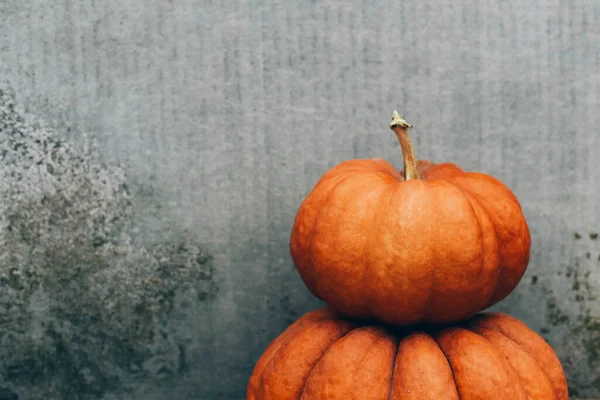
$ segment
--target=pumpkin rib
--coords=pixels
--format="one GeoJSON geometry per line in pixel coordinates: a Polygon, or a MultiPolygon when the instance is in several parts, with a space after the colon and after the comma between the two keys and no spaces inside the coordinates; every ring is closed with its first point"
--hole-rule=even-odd
{"type": "Polygon", "coordinates": [[[463,400],[463,396],[462,396],[457,383],[456,382],[456,377],[455,370],[451,362],[450,363],[450,358],[446,353],[442,347],[438,342],[438,338],[432,335],[431,337],[440,350],[444,356],[449,367],[451,372],[453,381],[456,388],[456,392],[459,400],[463,400]]]}
{"type": "Polygon", "coordinates": [[[429,290],[429,295],[423,309],[423,313],[421,317],[420,322],[423,322],[427,317],[428,311],[430,308],[434,298],[436,286],[436,273],[439,267],[440,266],[436,266],[435,268],[434,266],[431,276],[431,286],[429,290]]]}
{"type": "MultiPolygon", "coordinates": [[[[518,284],[524,273],[528,264],[531,240],[529,229],[523,213],[523,209],[515,194],[499,180],[491,176],[476,172],[464,172],[463,179],[467,182],[474,180],[482,180],[489,184],[494,185],[502,191],[502,195],[508,197],[514,209],[520,213],[523,218],[521,228],[525,229],[527,240],[527,260],[524,265],[516,282],[518,284]]],[[[505,250],[507,245],[504,239],[499,242],[499,252],[502,256],[500,260],[499,267],[500,275],[499,273],[498,283],[492,296],[484,308],[490,307],[503,299],[511,293],[514,287],[500,297],[497,292],[503,288],[498,286],[504,282],[507,271],[507,264],[505,250]]],[[[480,203],[486,211],[488,207],[486,203],[490,203],[490,200],[467,187],[463,188],[472,195],[471,196],[477,199],[481,199],[480,203]]],[[[497,228],[497,224],[493,223],[494,230],[498,238],[500,238],[497,228]]],[[[520,236],[521,230],[518,233],[512,232],[510,236],[520,236]]],[[[456,185],[462,187],[461,182],[457,180],[456,185]]]]}
{"type": "Polygon", "coordinates": [[[467,329],[471,332],[481,337],[488,343],[493,347],[494,351],[498,354],[500,358],[504,360],[504,364],[508,369],[512,371],[512,376],[517,378],[519,382],[522,390],[528,399],[528,394],[522,384],[523,381],[518,372],[512,365],[506,356],[502,352],[498,350],[497,346],[493,343],[484,335],[472,329],[467,329]]]}
{"type": "MultiPolygon", "coordinates": [[[[484,273],[486,260],[486,256],[488,256],[487,249],[485,244],[485,240],[483,227],[480,219],[476,212],[475,213],[476,218],[480,227],[482,246],[482,259],[479,277],[484,273]]],[[[489,295],[483,304],[477,311],[481,310],[487,302],[491,299],[497,289],[499,283],[499,279],[502,271],[502,267],[503,266],[499,265],[499,270],[494,283],[493,282],[494,288],[490,291],[489,295]]],[[[459,186],[457,186],[465,195],[470,203],[472,208],[474,209],[473,202],[477,203],[483,213],[487,214],[487,212],[479,202],[465,190],[459,186]]],[[[498,237],[495,224],[491,223],[494,231],[494,236],[499,249],[501,245],[498,241],[498,237]]],[[[491,218],[489,214],[487,218],[491,218]]]]}
{"type": "MultiPolygon", "coordinates": [[[[302,203],[295,219],[294,225],[302,216],[301,212],[304,208],[305,204],[311,201],[314,194],[317,191],[325,184],[325,179],[329,179],[331,180],[338,179],[338,182],[334,184],[330,189],[325,200],[327,200],[331,194],[332,189],[336,187],[344,179],[346,172],[338,172],[337,169],[342,169],[343,162],[324,175],[302,203]]],[[[309,239],[306,242],[306,246],[302,249],[309,254],[303,256],[299,261],[298,265],[310,264],[312,256],[312,245],[315,234],[316,225],[322,204],[317,204],[313,206],[316,210],[314,218],[310,227],[309,239]]],[[[316,297],[320,298],[320,297],[316,289],[316,281],[313,277],[310,273],[308,277],[310,281],[305,283],[307,287],[316,297]]],[[[294,243],[294,236],[291,237],[290,248],[294,243]]],[[[291,249],[292,257],[294,257],[294,252],[292,247],[291,249]]],[[[301,272],[299,267],[297,271],[301,272]]],[[[348,161],[344,163],[350,163],[348,161]]]]}
{"type": "MultiPolygon", "coordinates": [[[[449,352],[444,351],[444,355],[450,360],[454,359],[461,369],[467,368],[473,368],[472,360],[468,363],[465,362],[472,357],[472,350],[479,346],[482,356],[487,357],[491,367],[497,367],[495,379],[502,377],[498,382],[503,386],[495,388],[498,390],[502,389],[506,392],[510,392],[518,397],[511,397],[511,399],[527,400],[528,396],[520,381],[514,378],[519,374],[506,359],[488,339],[478,334],[467,328],[459,327],[453,327],[443,330],[438,334],[436,339],[445,341],[449,352]],[[468,352],[461,354],[459,348],[465,346],[459,342],[465,342],[469,343],[468,352]],[[448,352],[452,353],[459,352],[460,357],[456,354],[448,354],[448,352]]],[[[469,396],[473,396],[472,387],[472,382],[465,386],[464,375],[461,386],[456,378],[454,366],[450,362],[458,391],[460,399],[465,396],[465,390],[468,392],[469,396]]],[[[489,378],[490,374],[483,368],[476,372],[482,372],[482,376],[478,377],[477,382],[484,378],[489,378]]],[[[483,389],[489,393],[491,389],[487,384],[488,388],[483,389]]],[[[495,393],[493,399],[498,399],[495,393]]],[[[471,381],[473,377],[467,375],[471,381]]],[[[462,371],[463,376],[466,371],[462,371]]],[[[479,389],[487,385],[482,385],[479,389]]],[[[444,350],[442,345],[439,346],[444,350]]]]}
{"type": "Polygon", "coordinates": [[[434,342],[438,347],[444,356],[449,367],[456,390],[456,392],[458,396],[458,400],[463,400],[463,396],[462,396],[457,384],[456,381],[455,371],[453,366],[448,357],[438,342],[435,337],[432,336],[434,342]]]}
{"type": "Polygon", "coordinates": [[[436,286],[436,273],[439,268],[439,264],[433,268],[431,275],[431,286],[429,289],[429,293],[428,297],[423,306],[423,310],[419,323],[424,321],[426,319],[428,311],[434,298],[436,286]]]}
{"type": "MultiPolygon", "coordinates": [[[[481,309],[485,309],[489,304],[490,300],[495,297],[497,291],[501,281],[501,278],[504,272],[505,268],[504,261],[501,257],[498,264],[498,272],[496,281],[495,281],[493,290],[491,292],[490,297],[486,301],[481,309]]],[[[488,213],[487,209],[482,205],[478,199],[479,197],[475,194],[471,192],[466,188],[464,188],[457,183],[453,183],[464,192],[469,194],[470,198],[471,198],[479,204],[483,212],[488,213]]],[[[495,224],[489,215],[488,216],[493,222],[491,223],[498,246],[498,250],[499,254],[502,254],[502,250],[504,247],[504,241],[500,240],[499,241],[499,237],[496,224],[495,224]]]]}
{"type": "MultiPolygon", "coordinates": [[[[392,166],[383,160],[379,162],[374,161],[365,166],[363,162],[371,160],[347,160],[337,165],[327,172],[319,181],[304,200],[300,206],[299,211],[294,221],[294,225],[303,218],[302,211],[307,203],[314,202],[313,198],[316,192],[320,190],[323,186],[327,186],[327,180],[339,180],[328,189],[327,196],[319,202],[313,205],[315,212],[314,219],[310,228],[309,239],[305,241],[306,245],[299,249],[302,252],[307,252],[307,255],[303,255],[300,259],[296,259],[297,251],[294,251],[294,245],[298,244],[294,237],[296,233],[293,226],[289,244],[292,255],[292,258],[297,267],[297,269],[310,292],[318,298],[322,300],[316,288],[316,279],[312,273],[302,273],[301,267],[307,264],[311,264],[315,231],[319,216],[324,204],[328,201],[334,189],[345,180],[352,177],[352,174],[367,173],[371,172],[380,165],[387,169],[392,166]]],[[[305,268],[304,271],[309,271],[305,268]]]]}
{"type": "MultiPolygon", "coordinates": [[[[479,217],[473,206],[473,201],[477,204],[482,212],[486,214],[490,220],[494,233],[495,240],[498,245],[498,252],[503,245],[503,244],[499,239],[496,224],[493,223],[491,216],[489,216],[488,211],[481,204],[478,199],[467,190],[449,179],[448,182],[458,188],[469,202],[479,225],[481,234],[482,249],[483,249],[481,266],[479,275],[483,274],[485,266],[487,251],[485,244],[484,230],[479,217]]],[[[483,304],[484,305],[475,311],[479,311],[485,307],[496,292],[498,287],[503,269],[502,260],[499,260],[497,277],[494,283],[494,287],[489,296],[483,304]]]]}
{"type": "MultiPolygon", "coordinates": [[[[382,340],[383,336],[381,335],[376,335],[376,339],[369,347],[369,349],[373,348],[382,340]]],[[[361,366],[370,354],[367,350],[363,355],[360,361],[357,365],[361,366]]],[[[364,331],[368,331],[370,327],[366,326],[362,326],[362,327],[357,328],[350,332],[364,331]]],[[[369,331],[370,334],[374,334],[373,333],[369,331]]]]}
{"type": "Polygon", "coordinates": [[[392,361],[392,371],[390,379],[389,391],[388,396],[388,400],[392,400],[393,392],[393,386],[396,368],[395,367],[397,360],[397,359],[399,352],[400,341],[402,340],[403,336],[396,338],[396,348],[393,360],[392,361]]]}
{"type": "MultiPolygon", "coordinates": [[[[318,223],[319,218],[325,208],[324,205],[328,202],[332,195],[335,189],[342,183],[353,176],[345,172],[340,174],[339,181],[331,187],[325,199],[319,206],[319,210],[316,214],[314,222],[311,229],[310,238],[307,242],[308,244],[308,249],[309,253],[305,260],[314,265],[312,261],[313,255],[313,245],[314,239],[316,235],[316,230],[318,223]]],[[[321,296],[318,289],[317,282],[318,280],[313,277],[314,270],[313,272],[311,269],[310,278],[314,283],[315,296],[322,300],[321,296]]]]}
{"type": "MultiPolygon", "coordinates": [[[[538,353],[537,355],[532,347],[525,345],[525,343],[518,341],[516,336],[509,335],[508,332],[504,331],[499,327],[494,325],[490,326],[485,326],[504,335],[518,344],[520,348],[521,348],[533,357],[553,384],[558,399],[560,393],[563,388],[554,386],[556,376],[552,376],[547,369],[547,366],[540,362],[538,353]]],[[[510,323],[514,323],[520,325],[528,330],[536,340],[539,338],[543,346],[551,349],[549,353],[560,366],[560,362],[553,350],[546,341],[534,332],[521,321],[506,314],[496,313],[489,313],[492,315],[501,316],[504,320],[508,320],[510,323]]],[[[566,381],[564,383],[566,387],[566,381]]]]}
{"type": "MultiPolygon", "coordinates": [[[[331,318],[326,315],[321,318],[309,322],[309,323],[299,326],[297,332],[296,332],[288,337],[271,356],[269,360],[265,362],[263,370],[260,374],[260,379],[256,387],[257,393],[260,393],[259,390],[264,384],[265,372],[271,364],[281,352],[286,350],[290,343],[299,336],[303,334],[308,330],[312,329],[315,330],[326,323],[338,321],[343,321],[338,318],[331,318]]],[[[352,330],[354,329],[351,328],[341,336],[343,337],[352,330]]],[[[328,345],[326,349],[330,347],[337,340],[334,340],[328,345]]],[[[351,323],[350,326],[354,326],[351,323]]]]}
{"type": "MultiPolygon", "coordinates": [[[[448,370],[449,370],[452,377],[452,385],[454,388],[454,392],[458,398],[457,400],[461,400],[460,394],[454,378],[454,370],[452,369],[452,365],[449,361],[448,358],[432,333],[417,330],[410,332],[399,337],[398,344],[398,353],[396,356],[400,353],[402,342],[406,340],[414,340],[415,335],[421,336],[427,339],[428,344],[435,346],[439,353],[443,358],[443,365],[447,366],[448,370]]],[[[392,393],[390,393],[390,398],[387,400],[392,400],[392,396],[394,387],[394,379],[392,379],[392,393]]],[[[396,367],[397,359],[395,359],[393,367],[395,373],[396,367]]]]}
{"type": "Polygon", "coordinates": [[[468,330],[476,334],[481,337],[494,347],[494,349],[500,356],[502,358],[506,361],[505,363],[509,368],[513,370],[519,381],[523,382],[517,372],[508,360],[508,358],[501,352],[497,350],[495,345],[483,334],[473,329],[468,330]]]}
{"type": "MultiPolygon", "coordinates": [[[[428,285],[417,292],[416,287],[419,281],[410,275],[410,265],[416,260],[410,255],[415,252],[406,252],[413,239],[422,240],[410,233],[418,226],[428,230],[430,226],[426,223],[408,223],[401,216],[410,211],[405,205],[407,201],[424,207],[427,200],[425,184],[422,180],[412,180],[407,182],[393,181],[390,186],[391,194],[386,205],[386,194],[382,193],[380,203],[376,209],[379,214],[378,219],[370,222],[370,230],[374,231],[374,239],[370,243],[367,258],[372,266],[371,275],[376,278],[370,280],[371,305],[373,312],[369,317],[391,324],[396,324],[399,317],[405,319],[404,325],[421,321],[425,311],[424,307],[429,291],[429,279],[422,280],[428,285]],[[415,296],[407,295],[410,290],[415,296]]],[[[421,276],[429,278],[434,267],[432,251],[419,261],[421,276]]],[[[346,310],[347,314],[354,310],[346,310]]],[[[426,219],[432,219],[428,215],[426,219]]]]}
{"type": "MultiPolygon", "coordinates": [[[[478,229],[480,234],[481,248],[485,250],[485,245],[484,234],[480,219],[471,201],[471,197],[460,187],[456,185],[448,179],[435,177],[428,180],[430,183],[434,180],[440,180],[458,190],[468,202],[470,207],[471,213],[477,222],[478,229]]],[[[436,285],[436,277],[439,266],[433,267],[432,282],[430,293],[431,293],[426,303],[425,310],[422,321],[429,320],[428,312],[431,307],[431,303],[434,297],[436,285]]],[[[485,266],[485,251],[480,256],[481,260],[479,270],[479,276],[481,276],[485,266]]],[[[475,312],[469,312],[470,316],[475,312]]],[[[476,312],[480,310],[475,310],[476,312]]]]}
{"type": "MultiPolygon", "coordinates": [[[[556,394],[550,378],[539,363],[539,361],[532,356],[525,348],[515,341],[500,331],[490,328],[478,327],[470,328],[470,330],[479,335],[483,337],[491,343],[495,348],[499,349],[499,353],[504,356],[508,363],[512,366],[511,360],[505,355],[503,350],[499,346],[499,345],[488,338],[481,330],[487,330],[496,334],[500,336],[512,344],[521,352],[527,355],[530,359],[543,375],[546,379],[546,383],[552,391],[553,396],[552,400],[556,400],[556,394]]],[[[516,375],[521,382],[524,389],[527,393],[527,382],[515,367],[512,368],[517,372],[516,375]]]]}
{"type": "MultiPolygon", "coordinates": [[[[456,176],[452,176],[447,178],[436,178],[445,180],[459,189],[469,200],[471,203],[471,200],[477,203],[481,210],[483,212],[488,215],[493,229],[495,238],[498,245],[497,251],[501,254],[504,247],[504,241],[500,240],[497,229],[497,227],[485,206],[481,204],[479,196],[468,189],[469,188],[464,187],[454,180],[456,176]]],[[[497,291],[505,268],[504,267],[503,258],[499,259],[497,278],[490,296],[479,311],[490,306],[489,302],[495,295],[497,291]]],[[[462,178],[471,177],[470,173],[462,171],[462,178]]],[[[476,217],[480,226],[481,224],[479,217],[476,217]]],[[[517,200],[516,199],[513,194],[513,200],[517,200]]],[[[483,228],[482,230],[482,238],[483,236],[483,228]]],[[[483,269],[483,262],[482,264],[482,271],[483,269]]],[[[485,263],[485,257],[483,261],[485,263]]]]}
{"type": "Polygon", "coordinates": [[[331,342],[324,350],[319,359],[312,367],[306,376],[306,377],[303,383],[302,388],[298,397],[297,400],[301,400],[302,396],[303,396],[306,389],[306,386],[310,378],[312,373],[319,364],[329,349],[337,342],[356,330],[356,328],[351,328],[340,337],[337,339],[331,342]]]}
{"type": "Polygon", "coordinates": [[[515,342],[535,359],[546,374],[550,380],[554,388],[557,400],[568,400],[568,388],[565,375],[558,357],[550,345],[540,336],[520,320],[507,314],[499,312],[487,312],[473,319],[470,323],[475,326],[480,326],[494,330],[503,334],[515,342]]]}
{"type": "MultiPolygon", "coordinates": [[[[272,353],[267,361],[265,361],[263,369],[260,373],[260,378],[256,388],[257,391],[264,383],[264,375],[265,371],[272,361],[281,351],[285,349],[287,344],[303,332],[307,327],[308,323],[307,325],[299,325],[297,331],[290,335],[283,341],[279,344],[278,348],[272,353]]],[[[319,323],[315,320],[315,324],[319,323]]],[[[285,334],[285,330],[284,332],[281,334],[285,334]]]]}
{"type": "MultiPolygon", "coordinates": [[[[377,312],[373,310],[373,307],[369,289],[369,285],[367,283],[367,276],[372,273],[372,268],[369,262],[365,262],[365,270],[363,274],[363,297],[366,311],[376,316],[377,312]]],[[[374,234],[375,230],[373,228],[369,233],[368,239],[364,241],[363,250],[363,254],[362,259],[365,260],[367,253],[371,247],[372,242],[375,235],[374,234]]],[[[388,201],[388,206],[390,205],[396,193],[394,185],[390,185],[387,189],[391,192],[388,201]]],[[[383,208],[379,208],[376,212],[373,221],[381,219],[381,214],[383,208]]]]}
{"type": "MultiPolygon", "coordinates": [[[[309,374],[299,398],[300,400],[332,398],[338,399],[349,393],[356,393],[369,394],[373,398],[371,391],[375,390],[381,397],[387,395],[387,384],[392,373],[391,364],[396,341],[396,337],[388,331],[380,326],[367,325],[356,327],[346,335],[337,339],[325,352],[309,374]],[[332,393],[326,389],[332,385],[339,388],[332,393]],[[363,385],[357,385],[361,378],[366,379],[363,385]],[[363,375],[365,371],[370,372],[367,376],[363,375]],[[375,379],[375,382],[368,378],[375,379]]],[[[359,395],[355,394],[353,398],[363,398],[359,395]]]]}
{"type": "MultiPolygon", "coordinates": [[[[339,182],[332,187],[326,198],[321,204],[319,212],[315,220],[315,224],[311,233],[312,237],[310,241],[311,253],[310,258],[313,268],[311,272],[315,270],[314,266],[318,264],[312,261],[314,257],[314,242],[317,235],[319,224],[319,220],[323,213],[331,207],[330,203],[335,196],[338,190],[343,190],[343,185],[348,184],[354,179],[361,177],[375,180],[381,185],[386,185],[372,191],[377,191],[378,199],[383,197],[385,191],[392,187],[397,182],[394,178],[388,174],[381,174],[376,171],[363,171],[354,173],[341,178],[339,182]],[[387,181],[381,181],[383,177],[387,181]]],[[[358,304],[363,311],[362,314],[365,315],[372,305],[365,300],[365,289],[360,291],[360,297],[354,299],[354,307],[358,304]]],[[[315,278],[315,289],[320,299],[323,300],[321,294],[325,291],[319,285],[320,280],[315,278]]],[[[362,278],[363,282],[368,271],[369,263],[363,263],[362,278]]],[[[369,238],[364,239],[364,251],[368,250],[369,238]]],[[[375,215],[380,209],[378,208],[369,220],[373,221],[375,215]]]]}
{"type": "Polygon", "coordinates": [[[271,361],[287,343],[299,334],[309,325],[327,319],[335,320],[340,318],[334,318],[338,315],[332,313],[329,309],[319,309],[305,314],[282,332],[276,339],[274,339],[264,352],[262,357],[256,365],[249,382],[248,390],[256,392],[262,383],[262,378],[264,371],[271,361]],[[253,377],[258,373],[258,382],[253,386],[253,377]]]}

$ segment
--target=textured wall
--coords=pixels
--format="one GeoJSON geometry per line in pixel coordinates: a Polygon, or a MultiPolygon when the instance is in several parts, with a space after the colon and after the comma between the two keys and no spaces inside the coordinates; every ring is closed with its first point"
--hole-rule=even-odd
{"type": "Polygon", "coordinates": [[[521,318],[548,339],[563,360],[573,394],[600,397],[600,209],[600,169],[594,157],[600,149],[600,2],[595,0],[501,1],[343,1],[319,2],[174,0],[1,1],[0,9],[0,399],[241,399],[254,362],[270,341],[300,314],[319,305],[306,291],[292,265],[286,246],[297,206],[325,170],[346,158],[379,156],[401,165],[400,149],[386,123],[396,107],[416,126],[412,133],[419,158],[455,161],[466,168],[493,174],[510,186],[521,200],[532,231],[533,242],[531,266],[516,292],[497,307],[521,318]]]}

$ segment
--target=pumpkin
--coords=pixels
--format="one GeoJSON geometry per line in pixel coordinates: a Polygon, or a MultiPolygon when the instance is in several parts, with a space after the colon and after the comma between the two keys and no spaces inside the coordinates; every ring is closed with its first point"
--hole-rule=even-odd
{"type": "Polygon", "coordinates": [[[568,400],[568,389],[561,363],[550,346],[539,336],[518,319],[502,313],[482,313],[462,324],[441,327],[390,328],[379,325],[358,325],[342,317],[327,307],[306,314],[290,326],[270,344],[255,366],[247,387],[246,400],[350,400],[458,399],[513,400],[568,400]]]}
{"type": "Polygon", "coordinates": [[[407,131],[411,127],[396,111],[390,125],[398,137],[404,157],[404,172],[399,172],[389,163],[381,159],[362,159],[345,161],[325,173],[299,208],[291,231],[290,248],[292,259],[303,281],[311,292],[335,310],[348,317],[379,320],[390,324],[407,325],[418,323],[449,323],[465,319],[505,298],[520,281],[528,265],[530,253],[530,235],[527,223],[517,198],[502,182],[486,174],[464,171],[453,163],[434,164],[428,161],[417,161],[407,131]]]}

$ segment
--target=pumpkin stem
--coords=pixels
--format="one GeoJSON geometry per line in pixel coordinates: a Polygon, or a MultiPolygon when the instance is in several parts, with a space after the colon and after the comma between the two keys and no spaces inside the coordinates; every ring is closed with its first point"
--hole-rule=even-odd
{"type": "Polygon", "coordinates": [[[397,111],[393,111],[392,120],[389,125],[391,129],[395,132],[399,140],[402,150],[404,161],[404,166],[405,180],[416,179],[420,179],[419,173],[417,167],[417,161],[411,141],[408,134],[408,130],[413,126],[403,119],[397,111]]]}

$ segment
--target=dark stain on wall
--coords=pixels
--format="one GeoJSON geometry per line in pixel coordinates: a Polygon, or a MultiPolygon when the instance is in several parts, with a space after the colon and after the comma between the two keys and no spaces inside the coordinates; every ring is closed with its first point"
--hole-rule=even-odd
{"type": "Polygon", "coordinates": [[[218,294],[219,286],[210,254],[183,233],[166,238],[150,247],[141,242],[138,236],[131,191],[121,168],[102,165],[92,151],[65,143],[61,135],[18,105],[10,88],[0,88],[0,317],[0,398],[98,399],[106,392],[127,394],[139,380],[166,381],[187,372],[186,345],[178,342],[168,325],[175,297],[181,296],[200,305],[213,300],[218,294]]]}
{"type": "Polygon", "coordinates": [[[566,298],[556,293],[548,281],[541,281],[537,286],[546,299],[546,320],[548,325],[539,329],[543,336],[552,339],[552,344],[559,354],[566,370],[571,394],[576,396],[594,390],[600,389],[600,378],[590,382],[587,377],[600,375],[600,317],[595,310],[594,305],[597,301],[598,296],[591,281],[593,268],[597,268],[597,260],[592,260],[587,251],[581,257],[577,257],[569,263],[558,273],[559,279],[564,281],[559,285],[568,287],[566,298]]]}

